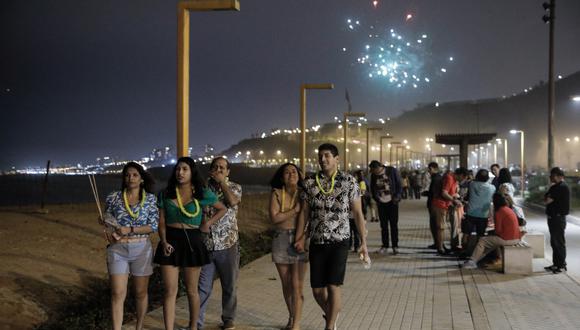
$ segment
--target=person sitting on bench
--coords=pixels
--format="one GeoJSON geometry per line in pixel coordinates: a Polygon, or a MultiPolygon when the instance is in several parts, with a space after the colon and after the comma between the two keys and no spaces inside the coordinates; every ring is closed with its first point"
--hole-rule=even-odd
{"type": "Polygon", "coordinates": [[[504,246],[510,246],[518,244],[521,240],[521,236],[519,228],[517,216],[511,208],[509,208],[508,203],[503,195],[497,193],[493,195],[495,230],[495,235],[490,235],[482,237],[479,240],[470,259],[464,263],[463,268],[468,269],[473,269],[477,268],[477,263],[490,252],[499,247],[504,246]]]}

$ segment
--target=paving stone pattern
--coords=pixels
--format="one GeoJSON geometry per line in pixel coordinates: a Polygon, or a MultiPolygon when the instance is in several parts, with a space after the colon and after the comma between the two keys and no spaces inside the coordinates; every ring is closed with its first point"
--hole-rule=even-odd
{"type": "MultiPolygon", "coordinates": [[[[365,270],[354,253],[349,256],[346,279],[342,289],[343,305],[338,322],[338,329],[565,329],[580,329],[580,284],[566,273],[556,275],[545,273],[542,268],[549,263],[543,259],[534,259],[534,274],[528,276],[503,274],[496,271],[480,270],[463,270],[458,267],[460,261],[451,257],[439,257],[425,247],[431,243],[424,200],[416,201],[403,201],[400,210],[400,255],[393,256],[390,252],[384,256],[374,253],[380,246],[380,229],[378,223],[367,223],[369,230],[369,246],[373,263],[370,270],[365,270]]],[[[235,329],[280,329],[285,326],[288,316],[281,292],[281,284],[269,254],[253,262],[241,270],[238,287],[238,312],[235,329]]],[[[302,324],[302,329],[323,329],[324,325],[321,311],[312,296],[307,276],[304,292],[305,300],[302,324]]],[[[221,291],[218,281],[208,309],[206,329],[219,329],[221,291]]],[[[147,314],[146,329],[163,329],[162,308],[147,314]]],[[[177,325],[184,326],[188,323],[187,299],[181,296],[178,300],[177,325]]],[[[131,330],[135,325],[129,324],[124,327],[131,330]]]]}

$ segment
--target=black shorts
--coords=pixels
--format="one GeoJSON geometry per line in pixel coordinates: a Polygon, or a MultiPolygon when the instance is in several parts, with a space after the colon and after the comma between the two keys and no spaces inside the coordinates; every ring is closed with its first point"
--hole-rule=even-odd
{"type": "Polygon", "coordinates": [[[310,266],[310,280],[312,288],[322,288],[328,285],[342,285],[344,281],[347,260],[349,249],[349,240],[345,240],[340,242],[325,244],[310,244],[309,252],[310,266]]]}
{"type": "Polygon", "coordinates": [[[170,265],[178,267],[200,267],[211,262],[210,261],[209,254],[203,242],[202,232],[198,229],[179,229],[171,227],[166,227],[166,238],[168,243],[174,248],[174,252],[170,256],[165,256],[163,250],[162,245],[159,243],[155,253],[154,261],[153,262],[160,265],[170,265]]]}

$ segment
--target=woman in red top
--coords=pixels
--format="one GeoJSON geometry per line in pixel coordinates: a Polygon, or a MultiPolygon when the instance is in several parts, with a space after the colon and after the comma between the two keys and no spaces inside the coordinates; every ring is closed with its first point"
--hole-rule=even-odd
{"type": "Polygon", "coordinates": [[[470,269],[477,268],[477,262],[489,253],[498,247],[505,246],[514,245],[520,242],[521,236],[519,229],[518,220],[513,210],[508,207],[508,203],[503,195],[497,193],[493,195],[494,214],[495,226],[495,235],[487,236],[480,238],[471,258],[463,264],[463,268],[470,269]]]}

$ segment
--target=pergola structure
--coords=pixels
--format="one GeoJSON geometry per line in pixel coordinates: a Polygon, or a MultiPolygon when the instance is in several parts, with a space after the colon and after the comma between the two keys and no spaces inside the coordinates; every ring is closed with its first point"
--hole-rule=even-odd
{"type": "Polygon", "coordinates": [[[452,159],[460,158],[460,154],[437,154],[433,156],[437,158],[443,158],[445,159],[447,164],[448,164],[449,169],[451,169],[452,159]]]}
{"type": "Polygon", "coordinates": [[[487,143],[495,138],[497,134],[495,133],[476,133],[472,134],[435,134],[435,142],[439,144],[452,145],[459,145],[459,152],[460,166],[467,168],[468,164],[468,146],[487,143]]]}

